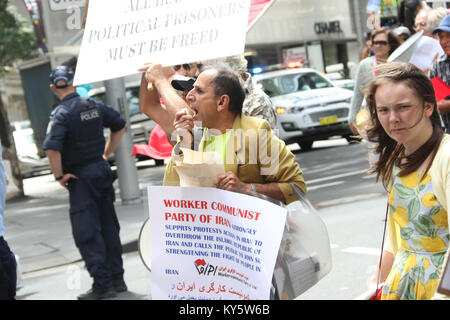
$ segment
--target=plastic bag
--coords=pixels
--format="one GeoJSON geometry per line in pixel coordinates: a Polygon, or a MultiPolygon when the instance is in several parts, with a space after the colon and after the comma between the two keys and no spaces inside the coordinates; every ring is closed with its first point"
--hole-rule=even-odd
{"type": "Polygon", "coordinates": [[[296,192],[299,200],[285,206],[288,210],[285,229],[282,239],[277,260],[274,271],[273,284],[275,291],[272,296],[273,299],[294,299],[312,287],[326,275],[331,271],[332,265],[330,242],[327,229],[323,221],[309,201],[292,183],[291,185],[296,192]]]}

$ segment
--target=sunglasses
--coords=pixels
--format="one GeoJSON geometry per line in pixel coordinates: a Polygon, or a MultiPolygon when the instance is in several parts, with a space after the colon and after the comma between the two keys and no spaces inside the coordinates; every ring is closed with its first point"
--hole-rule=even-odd
{"type": "Polygon", "coordinates": [[[176,65],[174,66],[174,70],[177,71],[178,71],[182,66],[184,70],[189,71],[190,71],[191,67],[190,64],[184,64],[180,65],[176,65]]]}
{"type": "Polygon", "coordinates": [[[388,42],[386,41],[373,41],[373,45],[375,46],[376,45],[384,46],[388,45],[388,42]]]}

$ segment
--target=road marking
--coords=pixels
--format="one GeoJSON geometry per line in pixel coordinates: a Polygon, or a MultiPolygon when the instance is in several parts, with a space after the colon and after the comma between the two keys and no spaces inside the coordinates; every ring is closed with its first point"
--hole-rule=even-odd
{"type": "Polygon", "coordinates": [[[367,175],[361,178],[365,179],[371,179],[375,180],[376,179],[376,175],[374,174],[369,174],[371,175],[367,175]]]}
{"type": "Polygon", "coordinates": [[[338,182],[334,182],[326,184],[319,185],[311,187],[307,187],[307,191],[310,191],[322,188],[333,186],[337,185],[342,184],[345,182],[343,181],[336,181],[338,182]]]}
{"type": "Polygon", "coordinates": [[[342,252],[360,254],[370,255],[379,256],[380,254],[380,249],[363,247],[353,247],[349,248],[341,250],[342,252]]]}
{"type": "MultiPolygon", "coordinates": [[[[369,193],[367,194],[357,195],[343,198],[313,203],[313,206],[317,209],[324,207],[337,205],[355,202],[363,200],[382,196],[386,196],[386,194],[384,193],[369,193]]],[[[312,188],[308,188],[308,191],[309,190],[314,187],[310,187],[312,188]]]]}
{"type": "Polygon", "coordinates": [[[309,184],[312,184],[317,182],[321,182],[325,181],[332,180],[340,178],[345,177],[356,175],[359,175],[367,172],[364,170],[360,170],[362,171],[351,172],[335,175],[317,179],[307,180],[308,185],[309,184]]]}

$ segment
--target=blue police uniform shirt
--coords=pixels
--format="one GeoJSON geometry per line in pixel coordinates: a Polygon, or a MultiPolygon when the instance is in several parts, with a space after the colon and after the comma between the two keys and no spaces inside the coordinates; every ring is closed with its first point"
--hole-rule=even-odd
{"type": "Polygon", "coordinates": [[[4,234],[3,216],[4,212],[5,205],[6,191],[6,179],[5,172],[2,159],[2,153],[1,142],[0,145],[0,236],[1,238],[4,234]]]}
{"type": "Polygon", "coordinates": [[[51,149],[61,152],[62,157],[63,167],[66,170],[75,165],[81,164],[90,158],[91,160],[100,159],[103,154],[105,145],[105,139],[103,135],[103,127],[110,128],[113,132],[121,130],[125,126],[126,122],[116,110],[98,101],[82,99],[77,93],[71,93],[65,97],[57,107],[52,111],[46,137],[43,144],[43,150],[51,149]]]}

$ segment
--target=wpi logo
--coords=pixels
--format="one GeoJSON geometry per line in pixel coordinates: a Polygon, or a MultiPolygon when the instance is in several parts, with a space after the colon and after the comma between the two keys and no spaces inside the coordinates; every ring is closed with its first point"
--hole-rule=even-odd
{"type": "Polygon", "coordinates": [[[197,259],[194,263],[195,266],[200,276],[201,275],[210,276],[210,275],[214,276],[216,273],[218,267],[217,266],[213,266],[209,264],[208,265],[204,259],[197,259]]]}

